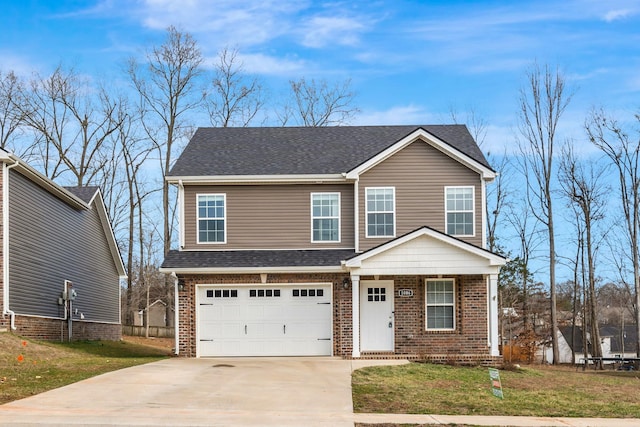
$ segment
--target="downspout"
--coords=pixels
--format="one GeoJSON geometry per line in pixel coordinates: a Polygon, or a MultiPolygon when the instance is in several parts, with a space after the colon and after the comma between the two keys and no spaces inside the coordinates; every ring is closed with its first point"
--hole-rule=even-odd
{"type": "Polygon", "coordinates": [[[359,253],[360,250],[359,221],[359,176],[354,183],[354,230],[354,234],[355,252],[359,253]]]}
{"type": "Polygon", "coordinates": [[[2,215],[3,237],[3,316],[8,314],[10,317],[10,326],[12,330],[16,330],[15,321],[15,313],[9,307],[9,170],[19,165],[19,161],[15,160],[14,164],[8,165],[4,163],[2,182],[2,203],[3,208],[2,215]]]}
{"type": "Polygon", "coordinates": [[[487,214],[486,209],[487,211],[486,188],[486,180],[481,178],[481,198],[482,202],[481,211],[481,222],[483,227],[481,231],[482,235],[482,248],[487,250],[487,234],[488,230],[487,219],[487,214]]]}
{"type": "Polygon", "coordinates": [[[184,235],[185,231],[184,204],[184,188],[183,181],[179,179],[178,184],[178,206],[180,210],[179,213],[179,245],[180,249],[183,249],[185,244],[184,239],[185,239],[184,235]]]}
{"type": "Polygon", "coordinates": [[[175,272],[171,272],[171,276],[174,280],[174,332],[175,348],[174,353],[176,356],[179,355],[179,298],[178,294],[179,286],[179,280],[175,272]]]}

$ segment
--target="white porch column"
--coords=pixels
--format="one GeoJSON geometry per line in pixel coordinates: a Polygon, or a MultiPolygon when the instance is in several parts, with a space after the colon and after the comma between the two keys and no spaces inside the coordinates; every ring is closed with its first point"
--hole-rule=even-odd
{"type": "Polygon", "coordinates": [[[360,336],[359,319],[360,293],[359,289],[360,285],[360,276],[356,275],[351,275],[352,289],[352,334],[353,338],[352,349],[352,357],[356,358],[360,356],[360,336]]]}
{"type": "Polygon", "coordinates": [[[489,274],[487,279],[488,310],[489,342],[491,356],[499,356],[499,344],[498,321],[499,317],[498,312],[498,274],[489,274]]]}

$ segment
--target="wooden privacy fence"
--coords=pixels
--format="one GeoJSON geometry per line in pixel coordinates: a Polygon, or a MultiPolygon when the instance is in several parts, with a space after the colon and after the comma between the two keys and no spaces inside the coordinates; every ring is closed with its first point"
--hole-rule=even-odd
{"type": "MultiPolygon", "coordinates": [[[[149,326],[149,337],[166,338],[173,338],[175,335],[175,328],[173,327],[149,326]]],[[[132,336],[145,336],[145,326],[129,326],[123,325],[122,330],[123,335],[132,336]]]]}

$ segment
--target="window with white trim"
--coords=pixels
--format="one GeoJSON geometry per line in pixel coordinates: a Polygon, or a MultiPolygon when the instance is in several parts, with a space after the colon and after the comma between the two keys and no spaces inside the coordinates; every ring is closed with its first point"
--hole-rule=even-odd
{"type": "Polygon", "coordinates": [[[466,186],[464,187],[445,187],[445,192],[446,228],[447,234],[457,236],[474,236],[474,186],[466,186]]]}
{"type": "Polygon", "coordinates": [[[340,193],[311,193],[312,236],[312,242],[340,242],[340,193]]]}
{"type": "Polygon", "coordinates": [[[366,237],[395,237],[395,187],[381,187],[379,188],[365,188],[366,200],[366,237]]]}
{"type": "Polygon", "coordinates": [[[202,195],[197,195],[197,239],[198,243],[226,243],[226,194],[204,194],[202,195]]]}
{"type": "Polygon", "coordinates": [[[425,283],[426,313],[426,330],[451,330],[455,329],[455,283],[454,279],[426,279],[425,283]]]}

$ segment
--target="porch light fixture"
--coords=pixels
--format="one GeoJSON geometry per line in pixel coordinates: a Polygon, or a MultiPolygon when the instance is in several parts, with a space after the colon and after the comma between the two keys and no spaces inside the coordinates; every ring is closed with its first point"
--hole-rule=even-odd
{"type": "Polygon", "coordinates": [[[342,283],[343,289],[347,290],[349,287],[350,281],[348,277],[345,277],[342,283]]]}

